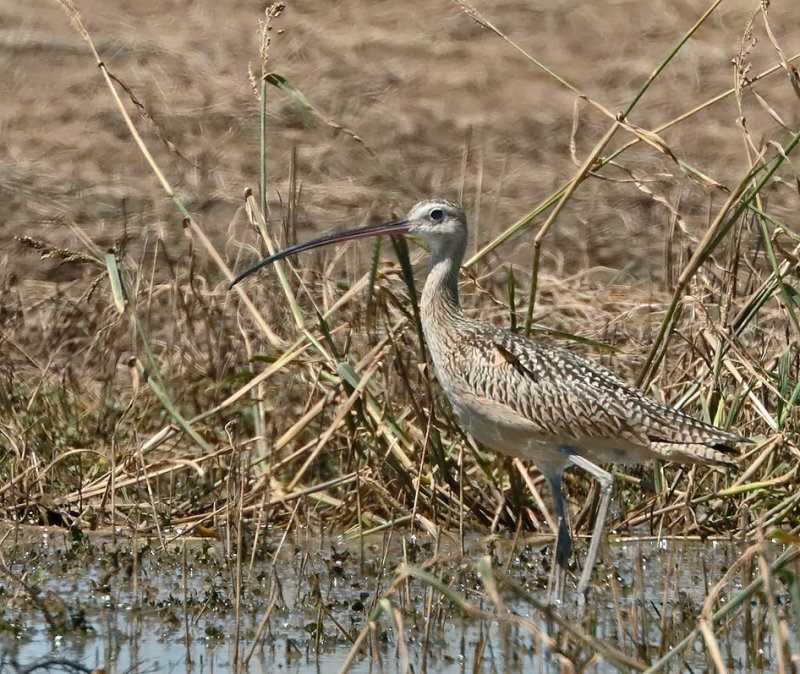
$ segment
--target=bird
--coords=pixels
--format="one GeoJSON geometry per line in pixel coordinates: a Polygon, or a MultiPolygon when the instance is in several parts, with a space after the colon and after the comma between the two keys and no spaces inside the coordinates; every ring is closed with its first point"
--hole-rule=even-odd
{"type": "Polygon", "coordinates": [[[382,235],[410,235],[422,239],[430,251],[429,269],[420,300],[420,315],[424,336],[437,378],[462,427],[484,446],[508,456],[532,461],[549,484],[557,523],[555,558],[559,567],[567,570],[572,544],[562,490],[564,470],[572,465],[587,471],[600,485],[600,500],[591,539],[577,588],[580,597],[588,591],[612,495],[614,478],[601,464],[637,464],[652,459],[735,468],[738,464],[733,446],[748,439],[702,421],[651,398],[592,359],[469,317],[461,308],[457,280],[468,242],[467,218],[462,207],[454,201],[436,198],[420,201],[401,219],[333,233],[289,247],[265,258],[233,279],[229,289],[260,268],[288,256],[329,244],[382,235]]]}

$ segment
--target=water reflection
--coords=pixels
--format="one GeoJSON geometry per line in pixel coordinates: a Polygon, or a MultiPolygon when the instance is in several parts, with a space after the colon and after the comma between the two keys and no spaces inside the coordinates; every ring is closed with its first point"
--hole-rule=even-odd
{"type": "MultiPolygon", "coordinates": [[[[353,672],[434,672],[438,673],[555,671],[590,668],[592,672],[617,672],[623,665],[634,671],[652,665],[695,630],[709,591],[720,595],[715,611],[763,573],[762,559],[743,545],[681,541],[628,540],[608,546],[596,574],[589,602],[582,614],[568,591],[563,604],[543,611],[536,606],[547,598],[550,554],[532,543],[495,542],[490,550],[478,536],[468,540],[464,559],[457,541],[420,540],[412,546],[399,533],[369,539],[363,546],[341,538],[318,543],[303,530],[279,547],[277,538],[242,558],[237,642],[236,565],[213,540],[176,540],[165,551],[147,543],[137,545],[140,554],[133,555],[129,539],[94,538],[79,542],[38,534],[3,550],[5,575],[0,593],[0,672],[19,672],[46,661],[48,671],[163,672],[332,672],[349,663],[353,672]],[[713,587],[736,560],[737,567],[721,589],[713,587]],[[404,559],[413,571],[399,577],[395,573],[404,559]],[[372,629],[365,629],[370,615],[377,616],[372,629]],[[350,653],[356,640],[362,647],[350,653]]],[[[799,652],[795,603],[790,602],[793,566],[772,581],[772,596],[756,591],[719,625],[703,630],[663,671],[707,671],[721,661],[730,671],[767,672],[799,652]]],[[[781,553],[782,547],[768,544],[766,557],[771,561],[781,553]]]]}

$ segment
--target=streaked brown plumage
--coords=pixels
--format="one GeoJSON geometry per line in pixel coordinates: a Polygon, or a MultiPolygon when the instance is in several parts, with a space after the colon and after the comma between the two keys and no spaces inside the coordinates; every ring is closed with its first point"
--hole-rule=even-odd
{"type": "Polygon", "coordinates": [[[505,454],[534,461],[551,486],[559,527],[555,558],[561,566],[566,566],[571,546],[561,490],[563,471],[570,463],[585,469],[600,482],[602,495],[592,539],[578,588],[581,593],[588,588],[614,480],[598,463],[639,463],[655,457],[679,462],[736,466],[737,462],[723,452],[732,444],[745,439],[654,401],[598,363],[561,348],[553,347],[466,317],[459,304],[458,274],[467,244],[467,225],[464,210],[455,202],[435,198],[416,204],[404,219],[330,235],[279,252],[239,275],[231,286],[256,269],[288,255],[333,242],[383,234],[411,233],[424,239],[430,248],[430,266],[420,305],[424,333],[438,379],[463,426],[481,443],[505,454]]]}

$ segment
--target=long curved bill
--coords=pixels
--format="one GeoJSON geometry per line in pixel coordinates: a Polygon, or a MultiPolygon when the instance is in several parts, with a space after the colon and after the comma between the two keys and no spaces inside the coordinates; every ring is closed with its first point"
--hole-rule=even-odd
{"type": "Polygon", "coordinates": [[[346,241],[382,235],[394,235],[407,233],[412,224],[404,218],[388,222],[370,225],[360,228],[336,232],[302,243],[289,247],[263,259],[234,278],[228,287],[230,289],[250,274],[278,260],[304,251],[342,241],[346,241]]]}

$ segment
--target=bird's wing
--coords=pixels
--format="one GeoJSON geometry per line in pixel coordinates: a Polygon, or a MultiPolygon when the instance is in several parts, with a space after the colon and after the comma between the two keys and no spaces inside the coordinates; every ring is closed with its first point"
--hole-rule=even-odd
{"type": "Polygon", "coordinates": [[[593,385],[609,387],[609,390],[616,390],[619,397],[625,400],[626,409],[630,409],[639,423],[643,425],[646,435],[653,441],[680,444],[693,444],[724,445],[728,443],[748,442],[746,438],[695,418],[668,405],[663,404],[644,395],[641,390],[625,382],[597,362],[566,352],[576,362],[579,369],[587,370],[593,373],[593,385]]]}
{"type": "Polygon", "coordinates": [[[454,347],[461,380],[475,395],[503,404],[532,423],[544,433],[566,439],[615,441],[646,447],[652,441],[717,444],[738,441],[738,437],[645,397],[635,388],[620,379],[600,364],[567,351],[527,339],[509,332],[476,323],[458,339],[454,347]]]}

